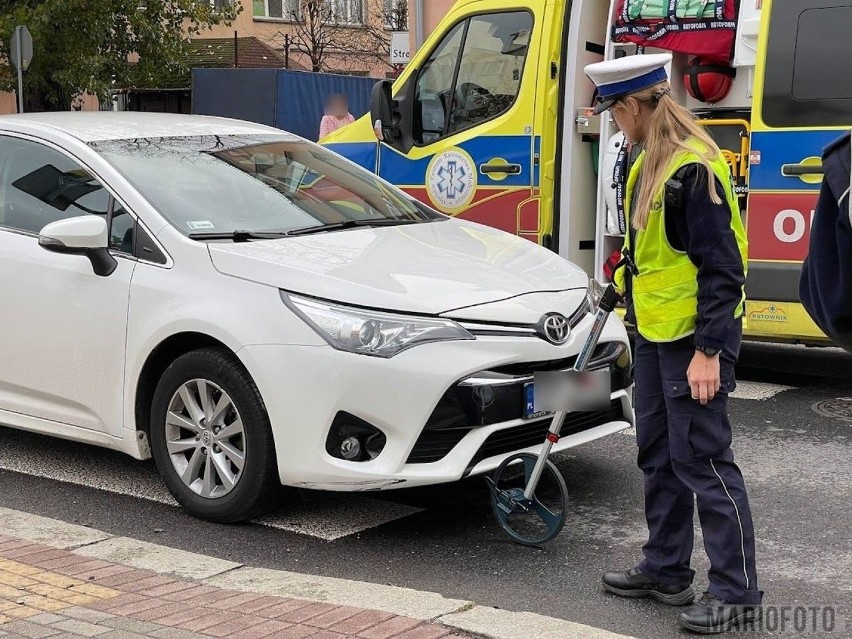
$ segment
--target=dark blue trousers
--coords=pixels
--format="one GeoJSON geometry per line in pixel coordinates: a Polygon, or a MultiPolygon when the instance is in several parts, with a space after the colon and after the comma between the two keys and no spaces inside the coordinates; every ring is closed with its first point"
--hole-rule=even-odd
{"type": "Polygon", "coordinates": [[[662,583],[691,583],[695,573],[689,566],[694,542],[693,513],[696,502],[706,551],[710,561],[709,592],[727,602],[738,604],[760,604],[762,597],[756,575],[754,529],[743,477],[735,462],[731,446],[732,433],[727,411],[729,394],[735,387],[734,368],[741,344],[741,326],[738,322],[721,355],[721,390],[705,407],[692,398],[687,378],[687,369],[696,351],[689,338],[671,343],[652,343],[637,335],[635,351],[635,405],[637,421],[638,464],[644,474],[645,509],[650,538],[643,548],[644,560],[639,568],[662,583]]]}

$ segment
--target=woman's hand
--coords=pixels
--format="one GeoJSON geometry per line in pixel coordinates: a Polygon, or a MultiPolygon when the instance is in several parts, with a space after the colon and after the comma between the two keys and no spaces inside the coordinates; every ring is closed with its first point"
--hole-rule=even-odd
{"type": "Polygon", "coordinates": [[[687,376],[693,399],[698,399],[703,406],[714,398],[720,387],[720,363],[718,354],[710,357],[697,350],[687,370],[687,376]]]}

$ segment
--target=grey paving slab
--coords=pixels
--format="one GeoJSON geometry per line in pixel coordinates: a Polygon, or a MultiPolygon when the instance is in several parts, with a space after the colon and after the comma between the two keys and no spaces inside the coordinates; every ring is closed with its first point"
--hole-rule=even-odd
{"type": "Polygon", "coordinates": [[[74,619],[71,619],[55,624],[49,627],[60,630],[64,632],[76,634],[85,637],[93,637],[101,635],[112,630],[108,627],[105,627],[74,619]]]}
{"type": "Polygon", "coordinates": [[[40,639],[59,635],[59,630],[46,626],[31,622],[27,620],[18,620],[7,623],[3,625],[4,631],[32,639],[40,639]]]}
{"type": "Polygon", "coordinates": [[[106,620],[116,618],[116,616],[101,611],[88,609],[80,606],[77,606],[60,611],[63,616],[95,624],[100,624],[106,620]]]}
{"type": "Polygon", "coordinates": [[[99,623],[99,625],[107,626],[112,629],[144,635],[164,628],[163,626],[153,623],[125,617],[113,617],[99,623]]]}

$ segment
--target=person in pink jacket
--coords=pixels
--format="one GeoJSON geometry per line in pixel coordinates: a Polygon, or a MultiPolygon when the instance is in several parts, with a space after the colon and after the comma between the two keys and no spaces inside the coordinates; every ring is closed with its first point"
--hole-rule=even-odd
{"type": "Polygon", "coordinates": [[[321,120],[319,136],[320,140],[336,130],[348,124],[352,123],[355,119],[353,115],[349,113],[347,97],[343,94],[333,94],[329,98],[326,104],[325,114],[321,120]]]}

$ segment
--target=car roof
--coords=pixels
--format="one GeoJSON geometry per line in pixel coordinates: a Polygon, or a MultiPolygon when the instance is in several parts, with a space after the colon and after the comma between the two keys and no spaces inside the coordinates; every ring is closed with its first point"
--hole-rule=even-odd
{"type": "Polygon", "coordinates": [[[294,141],[300,138],[282,130],[241,120],[209,116],[141,112],[81,111],[61,111],[63,112],[31,113],[0,116],[0,131],[7,128],[20,131],[22,127],[42,130],[51,129],[86,142],[153,137],[171,137],[213,135],[273,134],[292,137],[294,141]]]}

